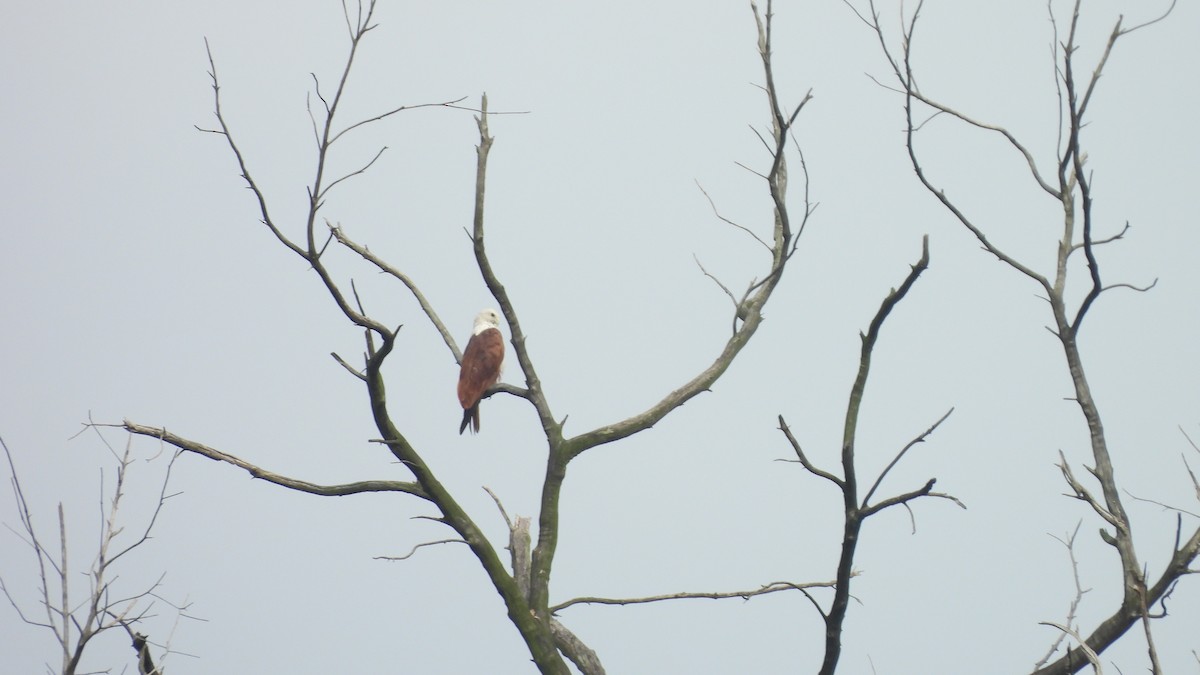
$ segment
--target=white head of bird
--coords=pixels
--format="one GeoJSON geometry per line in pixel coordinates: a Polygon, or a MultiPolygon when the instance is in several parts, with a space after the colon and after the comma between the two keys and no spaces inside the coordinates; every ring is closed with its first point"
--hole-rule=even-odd
{"type": "Polygon", "coordinates": [[[474,320],[472,335],[477,335],[489,328],[500,328],[500,315],[498,311],[494,309],[489,308],[483,310],[478,313],[474,320]]]}

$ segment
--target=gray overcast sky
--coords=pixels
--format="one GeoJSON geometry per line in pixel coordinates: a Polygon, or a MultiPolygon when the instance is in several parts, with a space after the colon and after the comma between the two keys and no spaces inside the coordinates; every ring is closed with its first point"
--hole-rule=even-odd
{"type": "MultiPolygon", "coordinates": [[[[783,413],[816,463],[833,469],[862,329],[931,236],[932,266],[885,326],[863,414],[859,461],[870,474],[953,405],[954,416],[889,476],[882,489],[901,493],[934,476],[970,510],[932,499],[914,505],[916,533],[901,509],[872,520],[862,538],[843,663],[844,673],[1022,672],[1042,655],[1073,596],[1068,558],[1053,536],[1081,526],[1082,624],[1088,630],[1115,605],[1117,559],[1096,535],[1098,520],[1069,498],[1055,463],[1060,449],[1079,471],[1091,454],[1046,307],[1032,284],[986,255],[917,182],[903,152],[901,100],[863,75],[888,76],[876,40],[843,3],[830,0],[777,6],[776,67],[785,101],[815,93],[797,128],[819,207],[759,334],[723,380],[648,432],[578,458],[566,483],[552,603],[581,595],[631,596],[831,579],[840,542],[840,495],[795,465],[774,418],[783,413]]],[[[214,124],[204,37],[215,55],[227,118],[279,222],[298,237],[315,160],[305,101],[315,76],[331,92],[348,46],[338,2],[278,3],[224,1],[201,3],[6,3],[0,7],[0,209],[7,230],[0,252],[0,424],[43,532],[52,533],[57,502],[67,508],[74,569],[84,569],[96,527],[101,467],[112,463],[94,434],[67,441],[87,418],[161,425],[283,474],[322,483],[408,476],[375,443],[364,391],[327,354],[356,359],[363,346],[304,265],[270,237],[222,139],[193,129],[214,124]]],[[[488,214],[491,259],[515,300],[551,404],[574,434],[640,411],[708,365],[726,338],[730,307],[692,259],[737,288],[761,271],[765,257],[753,240],[714,219],[698,181],[727,216],[767,233],[770,207],[764,185],[734,162],[762,168],[766,157],[749,127],[767,121],[749,3],[631,2],[384,2],[357,61],[343,111],[346,123],[399,105],[489,95],[492,110],[529,112],[493,118],[488,214]]],[[[446,535],[420,501],[395,495],[321,499],[250,480],[244,473],[189,455],[175,466],[172,498],[151,540],[121,573],[127,590],[166,572],[160,594],[206,620],[178,624],[167,664],[172,674],[263,672],[533,673],[527,653],[473,557],[457,545],[424,549],[405,563],[373,560],[446,535]]],[[[1177,427],[1200,437],[1195,193],[1200,9],[1182,2],[1168,20],[1120,41],[1098,89],[1087,134],[1100,231],[1133,230],[1100,255],[1109,282],[1160,283],[1151,293],[1111,292],[1096,305],[1083,331],[1084,354],[1123,486],[1132,494],[1197,510],[1180,455],[1200,466],[1177,427]]],[[[389,147],[372,171],[337,188],[323,213],[415,278],[462,343],[477,309],[491,304],[467,243],[477,134],[470,112],[417,109],[350,136],[331,164],[341,174],[389,147]]],[[[534,515],[545,461],[535,416],[512,396],[486,401],[480,437],[456,436],[455,362],[404,290],[336,251],[339,279],[355,278],[372,313],[404,328],[388,370],[393,415],[498,546],[505,526],[481,486],[493,488],[511,513],[534,515]]],[[[752,600],[566,609],[561,618],[617,673],[811,672],[819,663],[821,623],[803,596],[782,594],[752,600]]],[[[1058,119],[1045,2],[927,1],[914,63],[924,91],[1018,134],[1046,167],[1053,161],[1058,119]]],[[[1014,255],[1049,271],[1060,215],[1002,141],[937,119],[921,135],[930,172],[1014,255]]],[[[1200,584],[1185,578],[1155,630],[1167,672],[1195,672],[1200,584]]],[[[53,639],[0,606],[0,672],[33,673],[56,661],[53,639]]],[[[1079,58],[1091,65],[1120,12],[1133,24],[1156,16],[1166,3],[1086,2],[1079,58]]],[[[1154,573],[1170,551],[1176,518],[1156,505],[1130,501],[1142,558],[1154,573]]],[[[34,559],[14,535],[0,532],[0,574],[26,608],[34,605],[34,559]]],[[[163,459],[136,465],[126,516],[134,529],[153,498],[163,459]]],[[[126,639],[114,634],[93,654],[93,669],[127,664],[126,639]]],[[[1110,656],[1126,673],[1143,669],[1143,643],[1134,635],[1110,656]]],[[[176,618],[166,605],[145,630],[163,639],[176,618]]],[[[17,526],[11,495],[4,494],[0,520],[17,526]]],[[[793,162],[792,204],[801,209],[797,165],[793,162]]],[[[898,3],[880,2],[892,27],[898,3]]]]}

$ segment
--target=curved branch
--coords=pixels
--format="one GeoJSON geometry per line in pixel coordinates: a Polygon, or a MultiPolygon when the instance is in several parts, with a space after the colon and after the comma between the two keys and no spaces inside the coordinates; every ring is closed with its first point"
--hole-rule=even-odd
{"type": "Polygon", "coordinates": [[[703,371],[681,387],[671,392],[655,405],[643,412],[621,421],[575,436],[567,441],[572,458],[593,447],[622,439],[650,428],[673,410],[701,393],[709,390],[711,386],[725,372],[759,326],[762,319],[761,313],[756,310],[747,315],[747,319],[729,340],[714,362],[703,371]]]}
{"type": "Polygon", "coordinates": [[[434,103],[414,104],[401,106],[381,114],[357,122],[350,125],[333,135],[330,139],[330,144],[338,140],[342,136],[348,132],[362,126],[375,122],[404,111],[431,107],[458,108],[457,104],[463,101],[467,97],[463,96],[453,100],[434,103]]]}
{"type": "Polygon", "coordinates": [[[413,546],[407,554],[400,556],[377,556],[373,559],[388,561],[402,561],[410,558],[420,549],[425,547],[451,543],[456,543],[467,544],[465,540],[458,538],[450,538],[420,543],[413,546]]]}
{"type": "Polygon", "coordinates": [[[883,52],[901,85],[901,89],[893,89],[875,80],[877,84],[887,89],[915,99],[941,113],[947,114],[969,125],[999,134],[1024,157],[1031,175],[1041,189],[1057,199],[1061,199],[1061,192],[1048,183],[1042,176],[1031,153],[1013,134],[1003,127],[979,121],[922,94],[915,85],[909,62],[913,32],[923,3],[919,2],[904,35],[903,44],[903,70],[892,53],[885,40],[874,1],[870,2],[871,16],[869,20],[853,6],[849,0],[843,0],[866,25],[876,33],[883,52]]]}
{"type": "Polygon", "coordinates": [[[214,58],[207,38],[205,38],[206,51],[210,66],[209,72],[214,96],[214,112],[220,126],[220,131],[195,127],[201,131],[218,134],[224,136],[229,147],[237,160],[242,177],[257,200],[263,223],[267,226],[275,237],[289,249],[298,255],[305,256],[304,249],[290,240],[275,224],[270,216],[264,194],[252,177],[245,160],[232,135],[222,113],[221,106],[220,88],[214,58]]]}
{"type": "MultiPolygon", "coordinates": [[[[1059,624],[1054,622],[1039,622],[1039,625],[1044,625],[1058,629],[1063,634],[1072,637],[1080,645],[1076,649],[1086,660],[1086,662],[1092,666],[1095,675],[1103,675],[1103,669],[1100,663],[1097,652],[1091,648],[1079,633],[1068,625],[1059,624]]],[[[1078,664],[1082,668],[1083,662],[1078,664]]]]}
{"type": "Polygon", "coordinates": [[[729,225],[746,233],[765,248],[768,252],[772,252],[772,247],[750,229],[722,215],[719,211],[713,199],[700,183],[697,179],[696,184],[708,203],[715,217],[721,221],[729,225]]]}
{"type": "Polygon", "coordinates": [[[786,423],[782,415],[778,415],[779,427],[791,445],[799,460],[803,467],[811,473],[832,482],[840,488],[844,488],[845,483],[842,479],[813,465],[803,451],[798,441],[792,433],[790,428],[786,423]]]}
{"type": "Polygon", "coordinates": [[[324,200],[326,196],[335,186],[348,179],[365,173],[382,155],[388,148],[384,146],[364,165],[358,169],[347,174],[331,182],[323,188],[318,196],[319,200],[324,200]]]}
{"type": "Polygon", "coordinates": [[[320,485],[284,476],[261,468],[237,457],[220,451],[203,444],[184,438],[160,428],[152,427],[126,420],[120,425],[94,425],[119,427],[130,433],[157,439],[182,450],[200,455],[216,461],[227,463],[247,471],[251,476],[290,489],[322,496],[345,496],[354,494],[374,492],[401,492],[425,499],[430,499],[420,485],[410,482],[375,480],[333,485],[320,485]]]}

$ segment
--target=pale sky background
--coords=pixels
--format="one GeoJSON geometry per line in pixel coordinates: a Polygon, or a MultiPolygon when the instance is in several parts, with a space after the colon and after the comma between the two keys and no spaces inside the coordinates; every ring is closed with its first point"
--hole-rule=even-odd
{"type": "MultiPolygon", "coordinates": [[[[870,520],[862,535],[841,673],[1025,673],[1046,649],[1073,596],[1069,559],[1056,540],[1078,524],[1085,632],[1113,610],[1119,589],[1117,556],[1095,536],[1100,521],[1064,493],[1058,450],[1081,472],[1092,456],[1046,307],[1033,284],[988,256],[918,184],[903,152],[901,100],[863,75],[889,75],[874,37],[840,1],[778,5],[775,66],[785,102],[815,93],[797,126],[819,208],[753,342],[719,383],[643,435],[590,451],[571,464],[551,602],[586,594],[623,597],[832,579],[841,536],[840,494],[796,465],[774,418],[783,413],[815,462],[835,470],[845,402],[858,362],[858,334],[931,236],[932,266],[884,327],[863,412],[858,458],[868,477],[952,405],[956,413],[887,478],[884,494],[913,490],[931,477],[970,508],[932,499],[915,502],[916,534],[900,508],[870,520]]],[[[338,2],[225,2],[9,2],[0,7],[0,209],[7,233],[0,249],[0,433],[11,448],[43,538],[53,541],[55,504],[67,508],[73,569],[86,566],[97,533],[100,469],[112,461],[94,434],[67,441],[87,418],[159,425],[288,476],[324,483],[409,477],[376,443],[363,388],[328,356],[333,350],[356,362],[362,335],[342,318],[309,269],[269,235],[222,139],[193,129],[214,124],[204,37],[216,56],[227,118],[279,224],[298,237],[315,160],[305,101],[314,73],[331,92],[349,46],[338,2]]],[[[727,335],[731,307],[692,259],[738,289],[765,268],[760,247],[713,217],[698,180],[728,216],[767,234],[770,210],[765,185],[734,162],[764,168],[766,157],[749,127],[768,122],[748,2],[408,2],[384,0],[351,77],[344,124],[402,105],[488,95],[493,109],[530,113],[494,118],[487,221],[492,262],[516,304],[550,402],[572,435],[641,411],[709,364],[727,335]]],[[[476,560],[460,545],[425,548],[405,563],[374,560],[450,534],[421,500],[395,494],[330,499],[290,492],[193,455],[176,463],[170,500],[150,541],[128,559],[119,583],[134,591],[166,572],[159,593],[204,619],[175,627],[168,673],[535,673],[526,650],[476,560]]],[[[1133,495],[1198,510],[1180,454],[1200,468],[1178,427],[1200,438],[1196,191],[1200,8],[1183,2],[1168,20],[1120,41],[1097,92],[1087,133],[1100,235],[1132,223],[1127,239],[1100,252],[1106,281],[1159,284],[1150,294],[1108,293],[1093,308],[1080,339],[1122,486],[1133,495]]],[[[419,109],[349,136],[330,163],[335,174],[355,168],[387,144],[375,168],[334,191],[323,214],[415,278],[462,344],[478,309],[493,304],[474,267],[468,240],[477,132],[470,112],[419,109]]],[[[343,284],[355,278],[373,315],[404,328],[387,368],[392,415],[498,547],[506,529],[482,486],[493,488],[511,513],[535,515],[546,452],[531,408],[511,396],[485,401],[481,436],[458,436],[454,359],[404,289],[341,251],[331,265],[343,284]]],[[[753,599],[565,609],[559,618],[596,650],[610,673],[813,673],[821,657],[822,622],[799,593],[753,599]]],[[[914,61],[925,92],[1017,133],[1045,168],[1053,159],[1057,118],[1046,3],[929,0],[914,61]]],[[[1048,272],[1061,215],[1001,140],[937,119],[920,136],[929,171],[1011,253],[1048,272]]],[[[1199,672],[1200,579],[1183,579],[1155,632],[1167,673],[1199,672]]],[[[0,672],[35,673],[59,661],[50,632],[26,625],[0,605],[0,672]]],[[[1086,2],[1079,62],[1092,65],[1119,13],[1135,24],[1159,14],[1166,2],[1086,2]]],[[[1175,514],[1129,499],[1142,559],[1156,577],[1174,539],[1175,514]]],[[[0,573],[23,605],[36,613],[34,556],[8,531],[0,532],[0,573]]],[[[133,531],[147,514],[165,461],[136,464],[124,517],[133,531]]],[[[89,653],[89,669],[133,667],[126,637],[113,632],[89,653]]],[[[1132,634],[1105,658],[1128,673],[1145,671],[1143,640],[1132,634]]],[[[165,640],[176,618],[163,604],[143,631],[165,640]]],[[[0,521],[18,526],[10,492],[0,495],[0,521]]],[[[793,159],[792,208],[801,211],[799,168],[793,159]]],[[[158,450],[143,438],[133,448],[144,459],[158,450]]],[[[892,27],[898,3],[880,2],[892,27]]],[[[514,361],[504,379],[524,383],[514,361]]]]}

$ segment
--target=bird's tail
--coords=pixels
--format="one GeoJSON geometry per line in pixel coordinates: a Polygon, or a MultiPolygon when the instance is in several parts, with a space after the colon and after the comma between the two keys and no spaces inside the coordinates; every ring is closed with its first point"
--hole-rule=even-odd
{"type": "Polygon", "coordinates": [[[472,434],[478,433],[480,428],[480,415],[478,402],[477,404],[464,410],[463,417],[459,430],[460,436],[469,424],[472,428],[472,434]]]}

